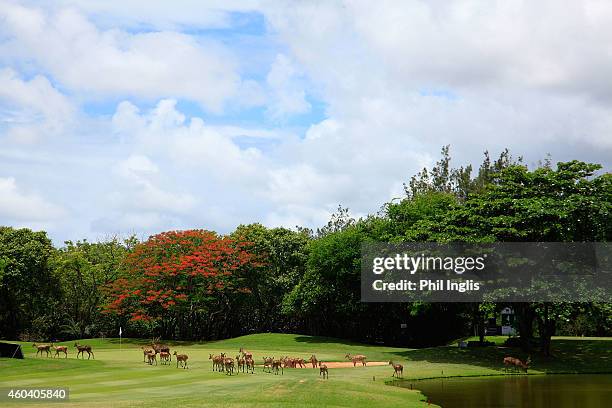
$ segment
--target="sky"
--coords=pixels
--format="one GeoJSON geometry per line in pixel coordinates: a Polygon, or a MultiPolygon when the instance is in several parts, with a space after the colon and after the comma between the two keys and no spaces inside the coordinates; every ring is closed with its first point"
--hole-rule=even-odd
{"type": "Polygon", "coordinates": [[[486,149],[494,156],[506,148],[533,167],[549,153],[554,162],[576,159],[601,163],[608,172],[612,159],[612,4],[606,0],[538,1],[493,0],[439,1],[221,1],[69,0],[27,1],[0,0],[0,225],[46,230],[55,242],[135,234],[141,237],[167,230],[201,228],[227,233],[240,224],[259,222],[270,227],[323,226],[340,204],[357,217],[377,212],[385,202],[403,195],[403,183],[425,166],[430,166],[439,158],[441,147],[450,143],[454,165],[479,164],[486,149]]]}

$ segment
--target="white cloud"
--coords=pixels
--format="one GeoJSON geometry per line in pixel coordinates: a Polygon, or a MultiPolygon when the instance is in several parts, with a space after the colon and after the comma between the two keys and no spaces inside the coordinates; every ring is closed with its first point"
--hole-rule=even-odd
{"type": "Polygon", "coordinates": [[[11,177],[0,177],[0,219],[8,221],[14,221],[20,224],[34,222],[46,222],[55,220],[61,217],[65,214],[64,210],[60,207],[49,202],[35,193],[21,191],[18,187],[15,179],[11,177]]]}
{"type": "Polygon", "coordinates": [[[294,65],[286,55],[278,54],[267,76],[266,81],[271,93],[270,101],[267,107],[268,113],[275,119],[281,119],[290,115],[307,113],[311,107],[310,103],[306,99],[306,93],[304,89],[304,78],[300,78],[300,74],[294,65]]]}
{"type": "Polygon", "coordinates": [[[241,87],[241,80],[236,71],[236,64],[231,54],[219,43],[214,41],[198,40],[189,35],[167,31],[155,32],[131,33],[117,29],[100,30],[80,13],[72,9],[48,12],[38,9],[24,7],[10,3],[0,3],[0,20],[4,21],[0,33],[9,39],[0,45],[0,59],[26,58],[30,59],[75,93],[101,97],[115,95],[132,96],[151,99],[170,96],[196,101],[209,110],[220,112],[227,101],[236,96],[241,87]]]}
{"type": "Polygon", "coordinates": [[[8,68],[0,69],[0,125],[3,121],[7,129],[7,135],[10,140],[21,142],[34,142],[42,137],[56,135],[63,131],[72,120],[75,112],[75,108],[68,98],[56,89],[44,76],[38,75],[29,80],[22,80],[15,71],[8,68]]]}

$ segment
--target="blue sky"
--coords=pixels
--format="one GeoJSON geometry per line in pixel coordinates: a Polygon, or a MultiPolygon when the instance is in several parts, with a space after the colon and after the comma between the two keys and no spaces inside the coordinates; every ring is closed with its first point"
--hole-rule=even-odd
{"type": "Polygon", "coordinates": [[[0,224],[46,230],[58,244],[67,239],[102,239],[110,235],[149,234],[170,229],[205,228],[227,233],[241,223],[260,222],[269,226],[322,226],[340,203],[358,217],[378,210],[383,203],[402,194],[402,182],[437,159],[441,146],[449,144],[456,164],[478,163],[486,149],[494,155],[507,147],[533,165],[550,153],[556,161],[575,159],[598,162],[609,169],[611,153],[612,54],[608,38],[612,37],[612,7],[605,2],[583,0],[561,8],[554,2],[487,1],[483,2],[366,2],[202,1],[188,0],[174,2],[79,0],[28,1],[0,0],[0,224]]]}

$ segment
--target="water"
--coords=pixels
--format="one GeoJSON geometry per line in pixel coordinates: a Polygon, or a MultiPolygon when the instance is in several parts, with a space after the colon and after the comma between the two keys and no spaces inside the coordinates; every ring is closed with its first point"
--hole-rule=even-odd
{"type": "MultiPolygon", "coordinates": [[[[412,382],[414,388],[421,390],[432,402],[445,408],[524,408],[612,408],[612,375],[548,375],[526,376],[510,376],[486,378],[463,378],[428,380],[412,382]]],[[[401,386],[410,387],[410,382],[404,382],[401,386]]]]}

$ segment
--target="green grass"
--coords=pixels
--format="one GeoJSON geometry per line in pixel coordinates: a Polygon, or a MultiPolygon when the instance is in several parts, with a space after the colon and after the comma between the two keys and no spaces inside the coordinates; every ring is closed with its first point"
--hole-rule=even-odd
{"type": "MultiPolygon", "coordinates": [[[[325,361],[343,361],[345,353],[360,353],[368,356],[369,361],[400,361],[404,366],[404,376],[408,381],[441,376],[503,375],[502,359],[506,354],[525,358],[520,351],[499,347],[460,349],[454,346],[419,349],[392,348],[359,344],[330,338],[283,334],[257,334],[228,340],[204,343],[170,342],[173,349],[189,355],[189,370],[177,369],[175,364],[168,366],[149,366],[143,363],[140,347],[146,340],[124,339],[121,350],[117,339],[95,339],[83,341],[94,348],[95,360],[75,360],[74,342],[64,343],[70,346],[69,359],[34,358],[35,350],[30,343],[22,343],[26,356],[24,360],[0,359],[0,388],[13,387],[68,387],[70,391],[70,404],[52,404],[53,407],[70,406],[106,407],[110,406],[175,407],[205,406],[218,407],[305,407],[309,406],[356,407],[425,407],[424,397],[419,391],[385,385],[391,380],[392,369],[388,366],[331,369],[329,381],[320,379],[318,369],[286,369],[283,376],[264,373],[257,367],[255,375],[241,374],[230,377],[211,370],[209,353],[225,352],[234,357],[240,347],[244,347],[253,353],[257,363],[264,356],[286,355],[308,357],[313,353],[325,361]]],[[[607,339],[556,338],[553,342],[553,358],[545,360],[534,355],[532,373],[577,372],[612,372],[612,342],[607,339]]]]}

